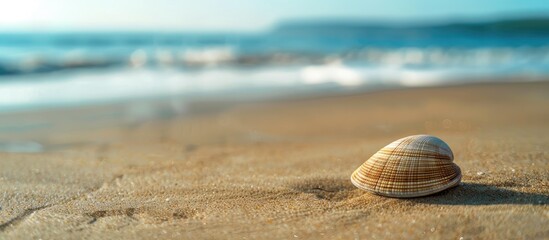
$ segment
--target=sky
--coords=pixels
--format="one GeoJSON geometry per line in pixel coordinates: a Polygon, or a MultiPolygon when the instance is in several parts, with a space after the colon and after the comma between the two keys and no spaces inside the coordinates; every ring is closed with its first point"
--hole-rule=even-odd
{"type": "Polygon", "coordinates": [[[452,1],[430,0],[336,0],[332,1],[316,0],[0,0],[0,30],[42,31],[57,30],[140,30],[181,31],[252,31],[265,30],[279,22],[290,19],[318,19],[325,18],[362,19],[382,21],[435,20],[459,18],[463,19],[474,18],[498,17],[507,14],[532,14],[549,13],[549,2],[545,0],[468,0],[452,1]]]}

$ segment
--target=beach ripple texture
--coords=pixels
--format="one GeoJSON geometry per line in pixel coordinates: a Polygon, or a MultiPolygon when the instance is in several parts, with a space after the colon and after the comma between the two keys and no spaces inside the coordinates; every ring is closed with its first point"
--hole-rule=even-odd
{"type": "Polygon", "coordinates": [[[352,183],[357,187],[375,194],[390,197],[403,198],[418,197],[433,194],[455,186],[459,185],[462,176],[460,168],[453,162],[454,156],[449,146],[443,141],[436,137],[428,135],[414,135],[397,140],[391,143],[380,150],[371,157],[352,174],[351,179],[352,183]]]}

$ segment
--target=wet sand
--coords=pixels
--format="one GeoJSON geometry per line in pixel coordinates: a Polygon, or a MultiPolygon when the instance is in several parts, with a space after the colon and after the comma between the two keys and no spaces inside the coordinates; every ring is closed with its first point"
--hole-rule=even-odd
{"type": "MultiPolygon", "coordinates": [[[[549,239],[549,82],[480,85],[396,90],[340,96],[313,97],[251,103],[241,102],[225,103],[219,102],[197,103],[187,107],[188,114],[152,121],[78,129],[78,122],[66,122],[67,128],[56,126],[52,132],[42,129],[36,141],[52,147],[50,151],[34,153],[0,153],[0,239],[228,239],[521,239],[549,239]],[[376,196],[357,189],[349,181],[350,174],[377,150],[396,139],[413,134],[433,134],[445,140],[454,151],[455,161],[462,169],[463,181],[460,186],[432,196],[409,199],[399,199],[376,196]]],[[[32,136],[33,131],[24,133],[25,140],[32,136]]],[[[41,114],[27,114],[25,120],[41,114]]],[[[78,109],[66,113],[80,115],[78,109]]]]}

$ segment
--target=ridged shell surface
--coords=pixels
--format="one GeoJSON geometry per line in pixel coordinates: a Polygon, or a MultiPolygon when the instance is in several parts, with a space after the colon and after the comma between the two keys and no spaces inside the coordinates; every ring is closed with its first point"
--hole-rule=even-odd
{"type": "Polygon", "coordinates": [[[461,179],[461,170],[453,161],[454,157],[450,147],[443,141],[436,137],[428,135],[414,135],[397,140],[386,146],[373,155],[352,174],[351,179],[352,183],[358,188],[372,192],[379,195],[402,198],[423,196],[439,192],[452,187],[458,185],[461,179]]]}

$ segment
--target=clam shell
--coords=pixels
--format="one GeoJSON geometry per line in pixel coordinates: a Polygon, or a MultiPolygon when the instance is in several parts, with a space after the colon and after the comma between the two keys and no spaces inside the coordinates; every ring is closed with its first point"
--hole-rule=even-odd
{"type": "Polygon", "coordinates": [[[443,141],[436,137],[428,135],[414,135],[397,140],[386,146],[373,155],[351,175],[351,181],[356,187],[384,196],[401,198],[416,197],[433,194],[458,185],[461,179],[461,170],[457,165],[453,163],[454,156],[448,145],[443,141]]]}

